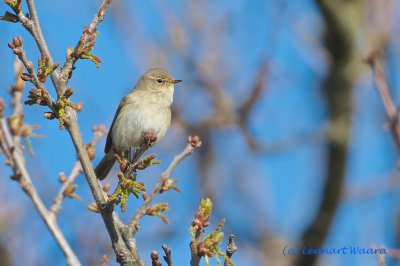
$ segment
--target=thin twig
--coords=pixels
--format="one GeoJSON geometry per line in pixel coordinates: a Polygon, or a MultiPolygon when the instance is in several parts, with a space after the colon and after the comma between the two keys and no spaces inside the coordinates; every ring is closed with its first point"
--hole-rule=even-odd
{"type": "Polygon", "coordinates": [[[154,200],[155,196],[161,191],[165,182],[170,176],[171,172],[175,169],[178,164],[188,156],[192,154],[195,148],[200,146],[201,144],[200,140],[198,140],[200,144],[196,147],[193,143],[189,143],[186,147],[181,153],[174,157],[173,161],[171,163],[168,167],[161,175],[158,182],[154,188],[152,192],[144,201],[141,207],[139,208],[134,216],[128,224],[133,228],[137,228],[138,223],[141,218],[145,215],[150,203],[154,200]]]}
{"type": "Polygon", "coordinates": [[[76,178],[82,171],[81,162],[77,161],[74,166],[66,181],[63,184],[54,200],[52,205],[50,208],[50,212],[56,217],[61,209],[61,205],[65,196],[64,191],[74,182],[76,178]]]}
{"type": "Polygon", "coordinates": [[[46,96],[46,103],[50,109],[54,112],[58,112],[56,110],[56,106],[53,99],[51,97],[45,87],[43,83],[41,82],[36,74],[36,72],[32,62],[27,59],[25,52],[22,46],[23,46],[23,40],[21,36],[14,38],[11,43],[10,41],[8,44],[9,48],[11,48],[13,52],[19,59],[22,63],[28,72],[30,81],[36,88],[42,90],[46,96]]]}
{"type": "Polygon", "coordinates": [[[112,0],[104,0],[101,6],[91,22],[85,27],[80,37],[80,38],[71,54],[68,57],[61,70],[61,74],[64,80],[68,80],[70,74],[74,67],[75,62],[78,60],[77,54],[80,49],[85,43],[89,41],[90,38],[94,38],[96,34],[96,30],[98,25],[104,20],[105,12],[112,0]]]}
{"type": "Polygon", "coordinates": [[[38,18],[37,12],[35,7],[34,0],[27,0],[28,10],[29,8],[30,17],[32,20],[33,24],[33,28],[32,33],[33,33],[35,38],[34,38],[41,53],[46,55],[49,57],[49,61],[50,65],[53,65],[53,60],[51,56],[46,42],[43,35],[38,18]]]}
{"type": "Polygon", "coordinates": [[[386,110],[390,125],[391,131],[396,142],[398,150],[400,150],[400,126],[398,118],[398,114],[396,106],[394,103],[390,94],[390,90],[386,78],[382,61],[380,55],[377,51],[373,51],[366,59],[370,66],[373,72],[375,84],[380,94],[383,103],[386,110]]]}

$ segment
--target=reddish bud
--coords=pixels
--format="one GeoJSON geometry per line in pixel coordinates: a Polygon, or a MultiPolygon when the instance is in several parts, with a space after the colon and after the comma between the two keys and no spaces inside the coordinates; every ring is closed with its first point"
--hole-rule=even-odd
{"type": "Polygon", "coordinates": [[[68,180],[67,179],[66,175],[62,172],[60,173],[59,174],[59,181],[60,183],[64,183],[68,180]]]}
{"type": "Polygon", "coordinates": [[[202,144],[202,143],[199,136],[195,135],[196,136],[189,136],[187,141],[189,142],[187,143],[190,143],[192,147],[197,148],[199,148],[202,144]]]}
{"type": "Polygon", "coordinates": [[[55,119],[56,117],[55,113],[51,112],[45,112],[44,115],[45,118],[51,120],[55,119]]]}
{"type": "Polygon", "coordinates": [[[107,193],[111,187],[110,183],[108,182],[104,185],[103,190],[103,191],[107,193]]]}
{"type": "Polygon", "coordinates": [[[82,110],[83,108],[83,103],[82,102],[78,102],[75,106],[76,106],[76,111],[78,111],[78,112],[82,110]]]}
{"type": "Polygon", "coordinates": [[[26,73],[22,73],[20,77],[21,77],[22,80],[27,81],[31,81],[31,77],[30,74],[26,73]]]}

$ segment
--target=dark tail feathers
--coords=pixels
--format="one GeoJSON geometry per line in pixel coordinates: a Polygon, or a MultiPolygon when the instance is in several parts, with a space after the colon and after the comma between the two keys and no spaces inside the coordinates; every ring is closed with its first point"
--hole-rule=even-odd
{"type": "Polygon", "coordinates": [[[113,155],[105,154],[104,156],[97,166],[96,165],[95,171],[96,175],[99,180],[103,180],[105,179],[112,168],[116,160],[114,156],[113,155]]]}

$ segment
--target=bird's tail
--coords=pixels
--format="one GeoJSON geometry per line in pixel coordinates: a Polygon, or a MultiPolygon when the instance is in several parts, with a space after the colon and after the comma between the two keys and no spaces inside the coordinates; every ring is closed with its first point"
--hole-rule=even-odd
{"type": "Polygon", "coordinates": [[[105,179],[112,168],[116,160],[116,158],[111,154],[105,154],[104,156],[97,166],[96,165],[95,171],[96,175],[99,180],[103,180],[105,179]]]}

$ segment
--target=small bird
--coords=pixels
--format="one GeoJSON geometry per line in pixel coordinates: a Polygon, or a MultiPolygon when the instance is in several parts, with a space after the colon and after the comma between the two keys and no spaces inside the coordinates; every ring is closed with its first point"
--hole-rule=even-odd
{"type": "Polygon", "coordinates": [[[95,172],[98,179],[102,180],[106,178],[116,160],[114,153],[122,153],[132,148],[138,148],[142,143],[144,134],[151,131],[156,138],[156,143],[160,141],[170,126],[171,118],[171,105],[173,101],[174,85],[182,81],[173,79],[169,73],[162,69],[155,68],[149,70],[141,76],[136,85],[122,100],[119,105],[108,133],[105,148],[105,155],[95,169],[95,172]]]}

